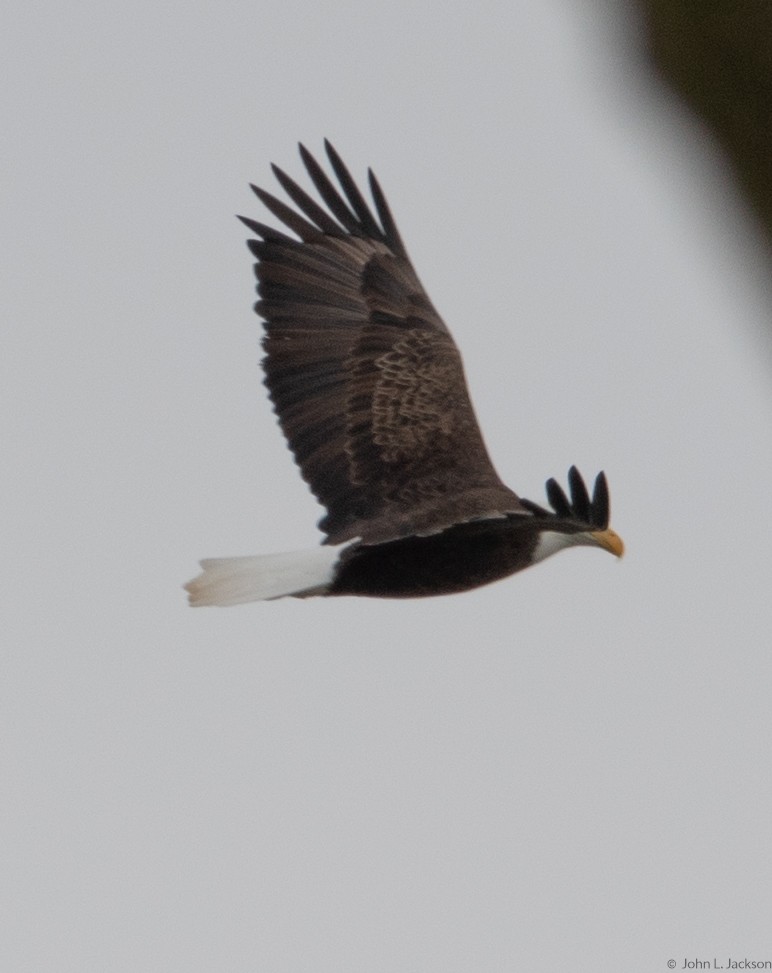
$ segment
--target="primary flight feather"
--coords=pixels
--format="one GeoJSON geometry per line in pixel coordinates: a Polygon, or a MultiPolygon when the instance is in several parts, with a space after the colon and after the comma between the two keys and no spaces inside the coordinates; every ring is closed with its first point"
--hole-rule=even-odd
{"type": "Polygon", "coordinates": [[[276,165],[272,170],[295,208],[260,188],[252,187],[264,206],[295,235],[241,216],[256,238],[247,242],[256,259],[259,299],[254,309],[264,320],[265,381],[282,429],[304,478],[327,512],[318,526],[327,535],[321,547],[307,551],[202,561],[203,573],[186,585],[192,605],[226,605],[285,596],[342,595],[413,597],[461,592],[503,578],[569,545],[596,545],[620,557],[623,541],[609,528],[609,498],[605,474],[598,474],[591,497],[575,466],[569,472],[569,497],[553,478],[546,483],[550,510],[519,497],[502,483],[491,463],[471,405],[458,348],[417,278],[378,180],[368,172],[374,212],[333,146],[324,143],[337,186],[303,145],[299,152],[323,207],[276,165]]]}

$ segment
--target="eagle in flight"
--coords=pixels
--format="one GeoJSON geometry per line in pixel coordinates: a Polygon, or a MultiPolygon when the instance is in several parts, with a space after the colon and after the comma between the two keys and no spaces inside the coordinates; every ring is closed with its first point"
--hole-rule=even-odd
{"type": "Polygon", "coordinates": [[[295,235],[242,216],[241,220],[258,237],[247,242],[256,259],[257,311],[264,321],[265,381],[280,424],[304,478],[327,512],[318,525],[326,536],[321,546],[306,551],[202,560],[202,573],[186,585],[191,605],[228,605],[287,596],[348,595],[406,598],[461,592],[501,579],[572,545],[596,546],[621,557],[624,543],[609,527],[609,495],[605,474],[598,474],[591,495],[576,467],[569,469],[567,494],[554,478],[546,482],[547,507],[519,497],[500,480],[489,457],[469,397],[459,351],[417,277],[382,190],[372,171],[368,173],[374,212],[332,144],[324,143],[337,186],[303,145],[299,154],[324,207],[276,165],[272,170],[295,208],[260,188],[251,187],[267,209],[295,235]]]}

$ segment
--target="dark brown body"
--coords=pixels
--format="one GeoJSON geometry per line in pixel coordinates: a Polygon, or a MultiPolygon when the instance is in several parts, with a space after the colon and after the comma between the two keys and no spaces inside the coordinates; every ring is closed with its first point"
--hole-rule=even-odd
{"type": "Polygon", "coordinates": [[[436,534],[425,536],[415,536],[370,546],[359,544],[344,552],[336,578],[329,591],[328,595],[353,595],[396,598],[413,598],[455,593],[472,589],[506,577],[530,565],[538,539],[538,527],[530,517],[508,517],[458,525],[436,534]]]}

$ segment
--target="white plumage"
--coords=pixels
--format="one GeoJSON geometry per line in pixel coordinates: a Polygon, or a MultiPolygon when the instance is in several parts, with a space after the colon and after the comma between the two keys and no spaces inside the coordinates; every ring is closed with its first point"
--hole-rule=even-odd
{"type": "Polygon", "coordinates": [[[185,585],[192,606],[226,606],[289,596],[303,597],[322,593],[333,580],[342,550],[355,541],[340,545],[320,546],[312,549],[253,556],[205,559],[201,561],[202,573],[185,585]]]}

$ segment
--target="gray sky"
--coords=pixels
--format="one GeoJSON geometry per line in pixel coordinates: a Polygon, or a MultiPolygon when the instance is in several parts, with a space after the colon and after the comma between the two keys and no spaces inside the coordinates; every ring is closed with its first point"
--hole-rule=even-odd
{"type": "Polygon", "coordinates": [[[329,3],[63,4],[18,4],[4,30],[2,274],[7,336],[2,371],[6,485],[3,507],[2,839],[0,968],[11,971],[357,971],[665,971],[669,958],[772,959],[771,503],[770,350],[758,336],[771,307],[757,244],[701,131],[635,77],[623,25],[610,6],[525,0],[483,3],[329,3]],[[299,176],[298,139],[317,151],[329,135],[358,177],[375,167],[423,282],[460,344],[481,426],[504,481],[539,502],[547,476],[607,470],[615,526],[629,547],[622,563],[588,549],[571,550],[511,580],[465,595],[406,604],[335,598],[191,611],[180,588],[201,558],[312,546],[320,513],[294,467],[261,388],[251,262],[235,212],[265,218],[247,183],[271,187],[270,160],[299,176]]]}

